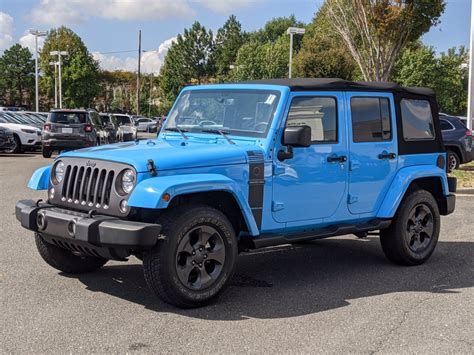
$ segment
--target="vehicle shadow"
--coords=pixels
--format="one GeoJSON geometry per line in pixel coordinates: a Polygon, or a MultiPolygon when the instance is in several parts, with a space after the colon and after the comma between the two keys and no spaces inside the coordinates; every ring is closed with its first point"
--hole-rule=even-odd
{"type": "Polygon", "coordinates": [[[423,265],[414,267],[403,267],[392,264],[386,260],[379,245],[378,237],[359,240],[346,238],[316,241],[303,245],[280,247],[244,254],[239,257],[236,273],[227,290],[213,305],[197,309],[183,310],[165,304],[152,294],[145,282],[140,264],[106,266],[96,273],[82,275],[78,278],[90,291],[100,292],[142,305],[148,309],[158,312],[170,312],[188,317],[219,320],[243,320],[247,318],[259,318],[263,319],[293,317],[320,312],[349,305],[351,300],[397,292],[458,293],[460,289],[474,286],[474,276],[472,272],[474,249],[474,243],[464,242],[439,242],[436,251],[429,261],[423,265]]]}
{"type": "Polygon", "coordinates": [[[0,157],[13,157],[17,158],[26,157],[30,157],[34,156],[41,155],[41,151],[25,151],[27,152],[19,153],[12,153],[0,152],[0,157]]]}

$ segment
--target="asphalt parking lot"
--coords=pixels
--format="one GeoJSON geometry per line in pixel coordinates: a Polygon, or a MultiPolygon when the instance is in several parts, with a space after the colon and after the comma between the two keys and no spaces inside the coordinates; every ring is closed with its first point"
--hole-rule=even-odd
{"type": "Polygon", "coordinates": [[[474,196],[458,196],[456,213],[442,219],[442,231],[437,249],[429,262],[421,266],[408,268],[391,264],[385,259],[376,236],[361,240],[351,236],[323,240],[296,246],[286,246],[244,254],[239,257],[237,273],[227,291],[215,305],[193,310],[180,310],[164,304],[150,293],[143,277],[141,263],[133,257],[128,263],[111,262],[95,273],[72,277],[64,275],[48,266],[37,253],[32,235],[20,227],[14,216],[14,203],[21,198],[45,198],[44,193],[27,190],[26,183],[35,169],[52,161],[34,153],[17,155],[0,155],[0,209],[2,225],[0,241],[1,353],[154,352],[235,353],[250,352],[400,353],[409,352],[432,353],[474,353],[474,196]]]}

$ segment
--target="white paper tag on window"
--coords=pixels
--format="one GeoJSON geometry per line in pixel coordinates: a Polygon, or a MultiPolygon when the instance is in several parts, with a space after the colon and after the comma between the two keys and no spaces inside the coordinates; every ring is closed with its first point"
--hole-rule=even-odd
{"type": "Polygon", "coordinates": [[[269,105],[273,104],[274,101],[276,97],[276,95],[272,94],[271,94],[267,97],[267,101],[266,99],[265,104],[269,105]]]}

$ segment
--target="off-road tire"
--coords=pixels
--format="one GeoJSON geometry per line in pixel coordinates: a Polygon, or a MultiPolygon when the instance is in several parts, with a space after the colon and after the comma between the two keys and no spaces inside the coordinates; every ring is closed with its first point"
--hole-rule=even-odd
{"type": "Polygon", "coordinates": [[[45,241],[39,234],[35,234],[35,242],[40,255],[47,264],[56,269],[68,274],[78,274],[92,272],[102,267],[108,260],[104,258],[95,257],[76,254],[68,250],[56,246],[45,241]]]}
{"type": "MultiPolygon", "coordinates": [[[[436,201],[431,193],[425,190],[414,190],[406,195],[400,205],[388,229],[381,230],[380,235],[381,245],[386,257],[391,261],[397,264],[409,266],[420,265],[429,259],[435,248],[438,240],[440,229],[440,216],[438,206],[436,201]],[[431,213],[432,228],[432,232],[429,238],[427,238],[427,245],[418,251],[412,250],[413,246],[410,246],[410,228],[415,229],[410,217],[417,208],[427,209],[425,211],[431,213]]],[[[425,240],[427,234],[423,233],[419,238],[425,240]]]]}
{"type": "Polygon", "coordinates": [[[52,150],[50,149],[49,149],[43,147],[42,152],[42,156],[45,158],[51,158],[52,154],[52,150]]]}
{"type": "Polygon", "coordinates": [[[161,216],[158,222],[163,228],[160,237],[156,246],[143,254],[143,263],[145,280],[152,291],[166,303],[183,308],[190,308],[203,306],[209,304],[217,298],[233,275],[238,249],[235,233],[232,225],[224,214],[213,208],[203,205],[192,205],[190,206],[180,206],[172,209],[161,216]],[[221,267],[219,275],[215,279],[208,287],[201,289],[189,289],[180,279],[178,275],[177,266],[180,255],[179,248],[192,231],[201,227],[210,227],[216,230],[225,250],[225,259],[221,267]]]}
{"type": "Polygon", "coordinates": [[[461,163],[460,158],[457,153],[451,150],[447,150],[447,167],[448,172],[450,172],[454,170],[459,168],[460,164],[461,163]]]}

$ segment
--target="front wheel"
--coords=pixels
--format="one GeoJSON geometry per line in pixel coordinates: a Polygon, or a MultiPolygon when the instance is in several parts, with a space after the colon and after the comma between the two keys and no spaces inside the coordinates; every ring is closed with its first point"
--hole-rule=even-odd
{"type": "Polygon", "coordinates": [[[72,252],[49,243],[44,240],[39,234],[35,234],[35,240],[38,251],[40,255],[47,264],[60,271],[70,274],[77,274],[95,271],[107,263],[107,259],[98,257],[88,256],[72,252]]]}
{"type": "Polygon", "coordinates": [[[21,141],[19,137],[15,135],[13,138],[13,146],[8,150],[6,151],[9,153],[22,153],[22,148],[21,141]]]}
{"type": "Polygon", "coordinates": [[[232,225],[224,214],[214,208],[202,206],[184,206],[175,208],[163,215],[160,221],[163,226],[162,237],[153,249],[144,253],[143,258],[145,279],[151,290],[165,302],[183,308],[199,307],[210,303],[219,295],[233,274],[238,249],[235,234],[232,225]]]}
{"type": "Polygon", "coordinates": [[[440,229],[440,215],[437,203],[432,194],[425,190],[416,190],[405,197],[399,207],[390,227],[380,232],[380,239],[383,251],[388,259],[395,263],[408,266],[421,264],[428,260],[435,248],[438,240],[440,229]]]}

